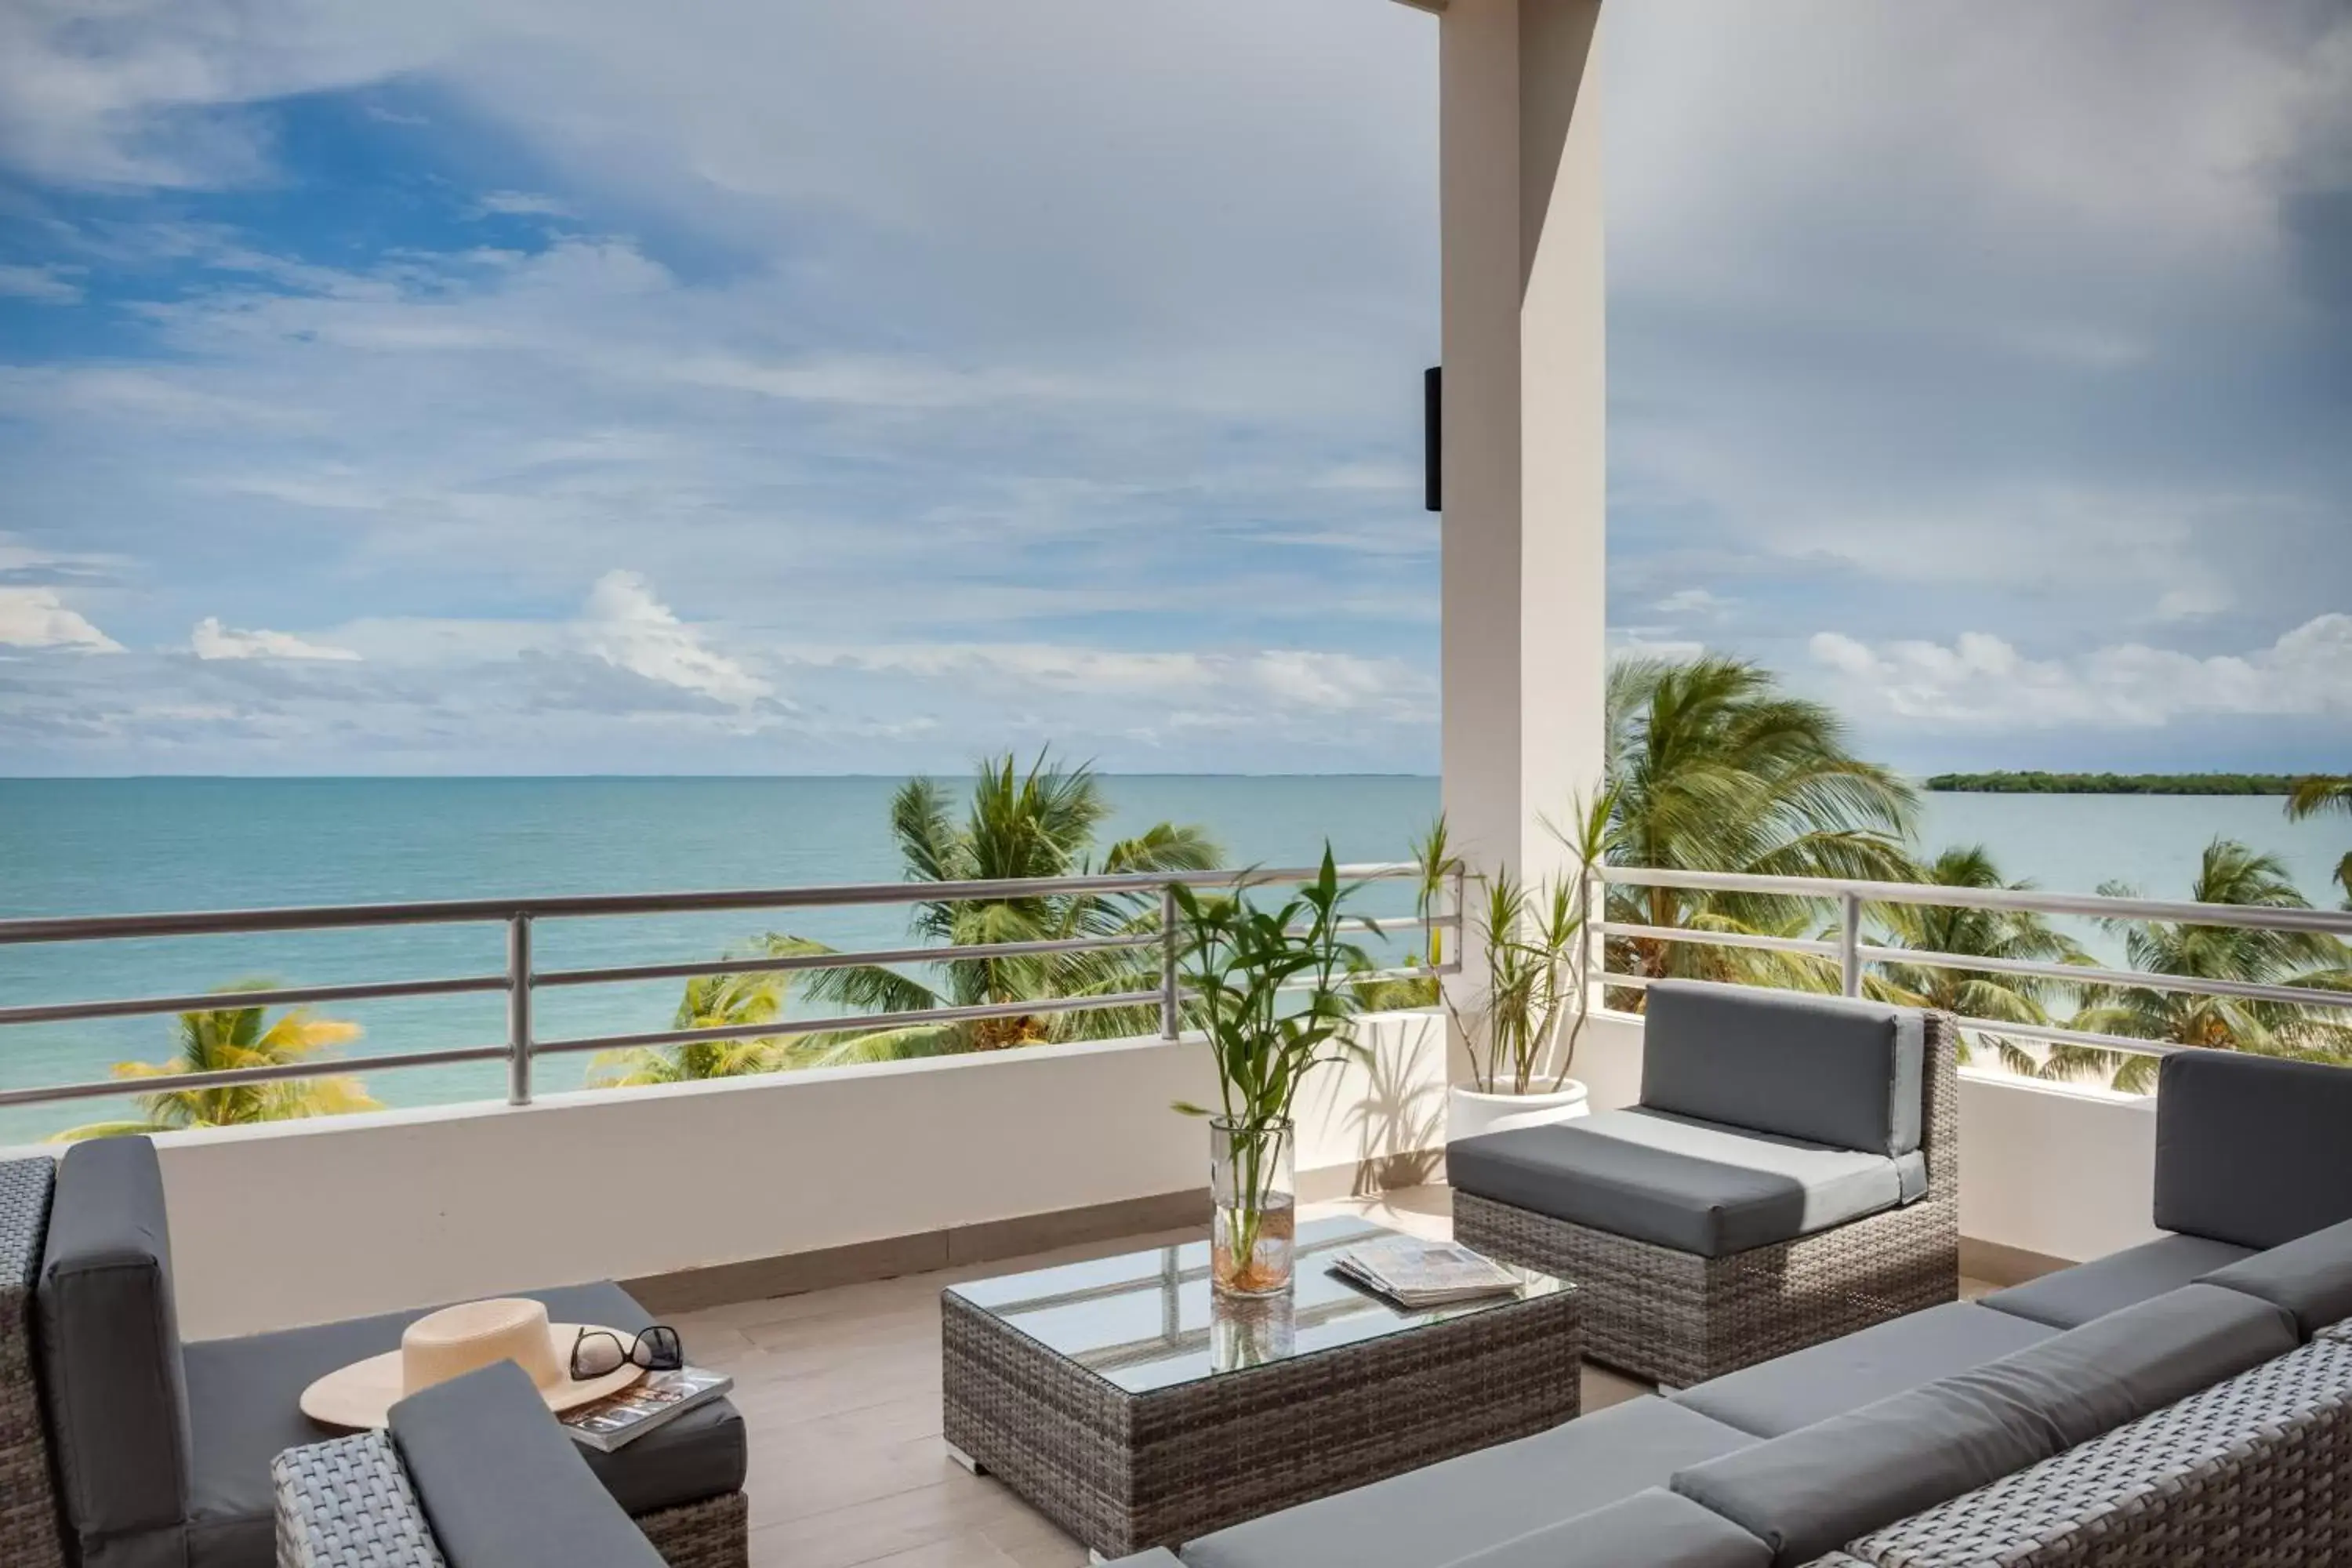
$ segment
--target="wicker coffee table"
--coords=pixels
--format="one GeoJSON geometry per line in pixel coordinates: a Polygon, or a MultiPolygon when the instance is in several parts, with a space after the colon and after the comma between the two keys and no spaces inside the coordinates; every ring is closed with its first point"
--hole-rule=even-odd
{"type": "Polygon", "coordinates": [[[1208,1284],[1206,1243],[1174,1246],[947,1288],[944,1293],[944,1436],[955,1458],[1003,1482],[1104,1559],[1179,1542],[1264,1514],[1554,1426],[1579,1414],[1581,1331],[1573,1287],[1524,1269],[1517,1295],[1415,1312],[1396,1309],[1330,1276],[1328,1259],[1345,1247],[1391,1233],[1356,1219],[1333,1219],[1300,1226],[1297,1279],[1291,1297],[1254,1303],[1214,1297],[1208,1284]]]}

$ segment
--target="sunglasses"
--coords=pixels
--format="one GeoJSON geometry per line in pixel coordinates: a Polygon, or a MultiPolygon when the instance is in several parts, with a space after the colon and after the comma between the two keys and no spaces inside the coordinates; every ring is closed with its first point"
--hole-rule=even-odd
{"type": "Polygon", "coordinates": [[[611,1331],[581,1329],[571,1353],[570,1373],[574,1382],[602,1377],[631,1364],[650,1372],[678,1371],[684,1364],[681,1342],[676,1329],[657,1324],[626,1340],[611,1331]]]}

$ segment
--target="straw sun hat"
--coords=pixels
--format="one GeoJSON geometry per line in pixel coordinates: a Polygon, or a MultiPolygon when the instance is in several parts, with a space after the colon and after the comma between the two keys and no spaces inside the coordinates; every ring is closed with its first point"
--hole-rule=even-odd
{"type": "MultiPolygon", "coordinates": [[[[415,1321],[403,1332],[401,1349],[339,1368],[309,1385],[299,1401],[303,1414],[328,1425],[355,1428],[385,1426],[391,1405],[409,1394],[503,1360],[515,1361],[531,1378],[551,1412],[564,1412],[626,1387],[642,1374],[634,1363],[596,1378],[574,1381],[569,1374],[571,1352],[583,1325],[551,1324],[541,1302],[500,1298],[440,1309],[415,1321]]],[[[625,1344],[632,1335],[609,1330],[625,1344]]]]}

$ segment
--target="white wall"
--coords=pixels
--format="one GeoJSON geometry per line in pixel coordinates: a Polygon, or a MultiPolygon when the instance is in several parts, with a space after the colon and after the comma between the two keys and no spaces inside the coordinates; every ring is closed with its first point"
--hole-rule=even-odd
{"type": "MultiPolygon", "coordinates": [[[[201,1339],[538,1286],[675,1272],[1205,1188],[1208,1144],[1202,1124],[1170,1110],[1173,1100],[1214,1103],[1214,1070],[1202,1045],[1144,1040],[1087,1044],[645,1089],[548,1095],[529,1107],[474,1104],[161,1137],[184,1332],[201,1339]]],[[[1361,1163],[1442,1149],[1445,1058],[1438,1014],[1403,1012],[1366,1019],[1370,1063],[1321,1069],[1303,1086],[1297,1106],[1301,1185],[1346,1192],[1361,1163]]]]}
{"type": "MultiPolygon", "coordinates": [[[[550,1096],[527,1108],[478,1104],[161,1137],[184,1331],[194,1338],[241,1333],[533,1286],[658,1274],[805,1252],[1202,1188],[1206,1176],[1204,1129],[1168,1106],[1213,1099],[1213,1068],[1198,1041],[1087,1044],[659,1089],[550,1096]]],[[[1962,1233],[1970,1239],[2063,1259],[2095,1257],[2152,1237],[2153,1102],[1963,1071],[1962,1233]]],[[[1309,1193],[1346,1191],[1367,1162],[1392,1181],[1438,1168],[1448,1072],[1441,1016],[1428,1011],[1368,1018],[1370,1061],[1319,1072],[1301,1089],[1299,1168],[1309,1193]]],[[[1629,1104],[1639,1095],[1642,1031],[1637,1016],[1596,1014],[1574,1068],[1600,1110],[1629,1104]]]]}
{"type": "Polygon", "coordinates": [[[1962,1166],[1960,1220],[1964,1237],[2071,1262],[2092,1258],[2156,1237],[2152,1220],[2156,1100],[2091,1089],[2043,1084],[1964,1068],[1960,1076],[1962,1166]]]}
{"type": "Polygon", "coordinates": [[[537,1286],[686,1270],[1206,1186],[1205,1132],[1169,1106],[1213,1095],[1213,1068],[1200,1043],[1093,1043],[647,1089],[551,1095],[527,1108],[477,1104],[161,1138],[184,1332],[208,1338],[537,1286]]]}

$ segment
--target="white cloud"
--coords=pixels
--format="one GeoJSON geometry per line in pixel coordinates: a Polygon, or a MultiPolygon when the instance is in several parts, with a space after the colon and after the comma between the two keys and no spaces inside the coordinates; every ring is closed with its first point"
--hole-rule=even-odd
{"type": "Polygon", "coordinates": [[[49,588],[0,585],[0,646],[28,647],[61,647],[93,652],[120,652],[121,647],[89,621],[63,604],[55,591],[49,588]]]}
{"type": "Polygon", "coordinates": [[[1927,641],[1894,641],[1874,646],[1837,632],[1820,632],[1810,640],[1811,658],[1831,676],[1840,704],[1857,713],[1904,722],[1994,730],[2058,728],[2147,729],[2200,715],[2336,718],[2352,716],[2352,615],[2332,613],[2313,618],[2264,647],[2242,654],[2202,657],[2137,643],[2108,646],[2074,658],[2032,659],[2000,637],[1965,632],[1949,645],[1927,641]]]}
{"type": "Polygon", "coordinates": [[[1672,616],[1695,616],[1713,619],[1722,619],[1737,603],[1736,599],[1718,595],[1704,587],[1686,587],[1671,593],[1656,602],[1654,607],[1658,613],[1672,616]]]}
{"type": "Polygon", "coordinates": [[[572,209],[560,199],[547,195],[517,191],[501,191],[486,194],[476,204],[478,212],[487,215],[558,217],[573,216],[572,209]]]}
{"type": "Polygon", "coordinates": [[[84,299],[84,288],[70,276],[73,270],[67,268],[0,264],[0,297],[13,297],[40,303],[74,304],[84,299]]]}
{"type": "Polygon", "coordinates": [[[191,649],[200,660],[277,659],[304,661],[358,662],[362,656],[351,649],[310,642],[291,634],[266,629],[226,628],[217,617],[206,616],[193,627],[190,642],[191,649]]]}
{"type": "Polygon", "coordinates": [[[650,679],[738,707],[749,707],[773,694],[772,686],[740,663],[705,646],[700,631],[680,621],[655,595],[644,578],[630,571],[614,570],[598,580],[590,592],[580,626],[586,647],[606,663],[650,679]]]}
{"type": "Polygon", "coordinates": [[[2234,595],[2220,584],[2198,583],[2168,590],[2160,595],[2155,609],[2156,619],[2167,622],[2178,622],[2209,618],[2234,607],[2234,595]]]}

